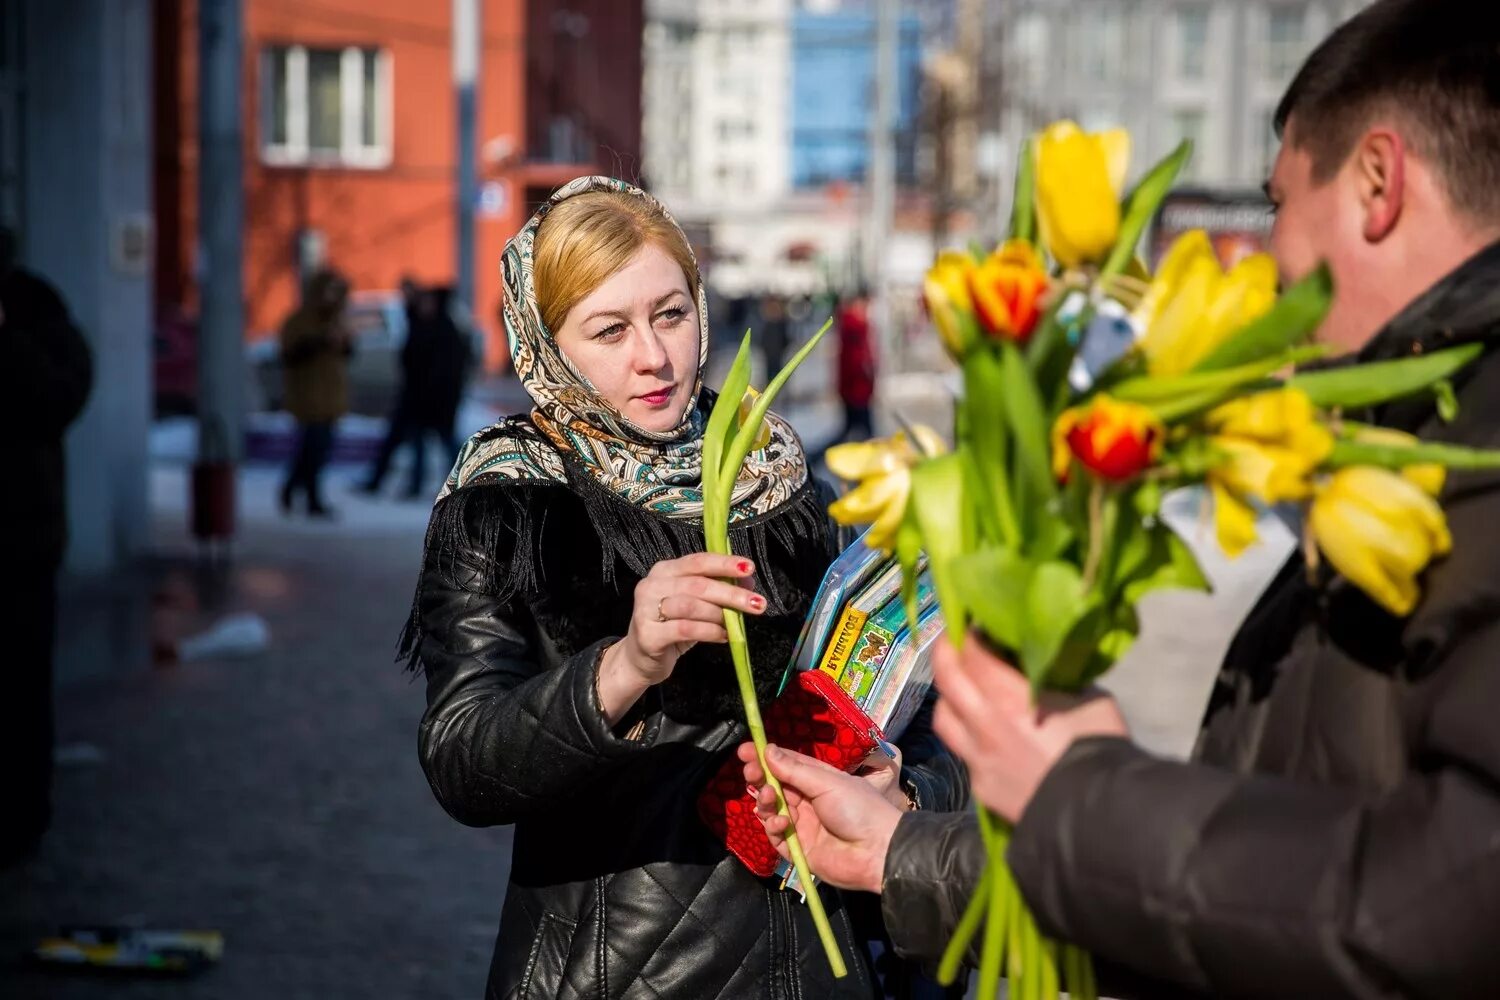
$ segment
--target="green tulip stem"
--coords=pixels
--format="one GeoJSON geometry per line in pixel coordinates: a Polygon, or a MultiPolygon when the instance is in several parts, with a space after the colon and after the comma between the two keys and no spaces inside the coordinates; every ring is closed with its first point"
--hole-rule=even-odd
{"type": "Polygon", "coordinates": [[[994,868],[987,864],[971,897],[940,960],[937,977],[940,984],[945,986],[952,985],[956,980],[970,945],[986,917],[989,898],[994,891],[994,868]]]}
{"type": "Polygon", "coordinates": [[[1085,592],[1091,591],[1102,560],[1106,534],[1104,512],[1105,486],[1098,478],[1091,478],[1088,500],[1088,529],[1089,533],[1087,553],[1082,573],[1082,586],[1085,592]]]}
{"type": "MultiPolygon", "coordinates": [[[[751,672],[743,615],[739,611],[726,608],[723,613],[729,640],[730,649],[748,726],[766,782],[776,793],[778,814],[789,818],[786,842],[813,920],[835,978],[845,978],[847,969],[819,894],[812,878],[812,872],[795,829],[781,784],[769,767],[766,757],[768,743],[751,672]]],[[[722,554],[728,554],[727,540],[722,554]]]]}
{"type": "Polygon", "coordinates": [[[987,843],[989,868],[994,874],[987,903],[987,912],[979,972],[978,995],[987,998],[997,996],[1004,962],[1009,897],[1017,891],[1005,866],[1005,852],[1009,842],[1009,833],[981,806],[980,811],[980,825],[987,843]]]}
{"type": "MultiPolygon", "coordinates": [[[[725,384],[734,390],[720,396],[709,419],[704,442],[704,525],[705,549],[712,554],[733,555],[727,529],[733,492],[742,465],[777,394],[803,360],[810,354],[833,324],[831,317],[769,383],[744,420],[738,419],[740,398],[748,384],[750,337],[747,332],[725,384]]],[[[813,878],[813,874],[796,831],[782,786],[769,767],[766,756],[768,743],[752,674],[744,620],[740,611],[724,608],[723,613],[736,678],[749,732],[766,782],[775,792],[779,814],[788,818],[786,845],[834,978],[847,977],[847,968],[813,878]]]]}

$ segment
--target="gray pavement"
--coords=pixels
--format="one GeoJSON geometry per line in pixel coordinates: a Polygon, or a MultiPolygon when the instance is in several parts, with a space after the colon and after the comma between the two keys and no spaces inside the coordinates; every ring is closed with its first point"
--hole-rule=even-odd
{"type": "MultiPolygon", "coordinates": [[[[255,658],[196,661],[162,669],[137,666],[138,652],[122,657],[119,671],[97,670],[65,680],[59,703],[60,742],[96,746],[103,760],[65,767],[58,772],[56,822],[39,859],[0,878],[0,996],[31,1000],[325,998],[474,998],[480,996],[508,868],[509,830],[470,831],[447,818],[433,800],[415,759],[415,735],[424,694],[392,661],[394,641],[411,596],[426,514],[420,505],[359,503],[336,481],[332,493],[348,515],[340,527],[280,522],[269,504],[276,473],[251,470],[243,482],[244,519],[233,571],[218,589],[198,587],[183,527],[184,469],[170,466],[153,473],[159,559],[148,577],[158,593],[186,593],[199,603],[174,613],[178,630],[192,630],[227,610],[257,611],[271,627],[271,648],[255,658]],[[222,930],[228,939],[223,964],[191,982],[132,981],[19,972],[10,961],[34,938],[63,923],[116,923],[222,930]]],[[[334,470],[335,480],[353,481],[353,470],[334,470]]]]}

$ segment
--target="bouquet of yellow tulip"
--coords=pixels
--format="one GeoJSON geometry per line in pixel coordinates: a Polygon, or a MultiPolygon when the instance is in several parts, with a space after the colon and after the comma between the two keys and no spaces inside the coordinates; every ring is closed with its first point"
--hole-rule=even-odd
{"type": "MultiPolygon", "coordinates": [[[[1240,553],[1255,538],[1255,504],[1305,503],[1306,550],[1311,572],[1336,571],[1394,614],[1409,614],[1418,597],[1417,576],[1451,545],[1437,495],[1446,468],[1500,468],[1500,454],[1429,444],[1352,421],[1348,414],[1401,396],[1437,391],[1479,352],[1478,344],[1401,360],[1296,371],[1324,351],[1309,341],[1329,306],[1333,283],[1322,268],[1277,296],[1275,263],[1257,254],[1224,271],[1201,231],[1180,238],[1152,278],[1134,259],[1134,248],[1191,150],[1184,144],[1123,193],[1130,139],[1123,130],[1091,135],[1062,122],[1046,129],[1023,151],[1009,238],[990,254],[943,253],[928,274],[924,293],[934,326],[962,370],[964,391],[956,406],[955,448],[950,452],[925,428],[829,451],[829,468],[859,485],[830,509],[844,523],[873,522],[869,544],[894,551],[910,570],[925,551],[949,635],[960,642],[973,627],[1042,689],[1077,690],[1101,676],[1138,636],[1137,603],[1153,589],[1207,587],[1192,553],[1158,516],[1163,493],[1178,486],[1207,485],[1213,499],[1217,540],[1229,555],[1240,553]],[[1134,346],[1097,372],[1084,370],[1082,343],[1096,317],[1122,317],[1135,333],[1134,346]]],[[[1011,977],[1013,995],[1095,997],[1092,964],[1085,951],[1042,938],[1004,864],[1009,827],[980,809],[990,864],[940,967],[940,979],[951,983],[982,924],[980,996],[994,996],[1003,971],[1011,977]]]]}

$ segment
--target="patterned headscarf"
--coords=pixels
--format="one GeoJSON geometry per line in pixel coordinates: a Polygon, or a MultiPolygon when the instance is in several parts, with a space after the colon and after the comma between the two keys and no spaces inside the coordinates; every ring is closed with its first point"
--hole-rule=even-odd
{"type": "MultiPolygon", "coordinates": [[[[702,436],[714,395],[701,389],[709,338],[705,291],[700,277],[696,290],[700,333],[699,373],[678,425],[665,432],[651,432],[630,422],[573,366],[542,321],[533,280],[533,247],[539,227],[552,208],[569,198],[593,192],[613,192],[641,198],[676,226],[664,207],[644,191],[615,178],[580,177],[556,191],[506,247],[503,257],[503,317],[515,372],[536,405],[529,415],[507,418],[474,436],[464,447],[441,495],[477,482],[503,480],[568,480],[564,454],[610,491],[631,504],[671,518],[700,519],[704,510],[701,484],[702,436]],[[526,422],[542,432],[553,448],[527,432],[526,422]]],[[[769,513],[791,498],[808,480],[807,459],[796,433],[783,419],[773,414],[767,416],[771,442],[747,456],[734,492],[730,520],[738,522],[769,513]]]]}

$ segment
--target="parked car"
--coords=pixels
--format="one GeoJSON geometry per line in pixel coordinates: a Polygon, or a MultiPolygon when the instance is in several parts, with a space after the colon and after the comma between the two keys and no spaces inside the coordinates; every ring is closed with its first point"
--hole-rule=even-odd
{"type": "MultiPolygon", "coordinates": [[[[407,327],[404,301],[399,291],[352,292],[346,311],[346,319],[354,333],[354,349],[349,364],[349,412],[371,416],[387,416],[394,407],[400,376],[400,352],[406,341],[407,327]]],[[[250,402],[252,408],[274,410],[282,409],[282,375],[277,338],[270,336],[250,343],[246,351],[253,376],[254,396],[250,402]]],[[[453,305],[455,322],[470,335],[475,358],[481,358],[483,353],[482,335],[465,308],[455,301],[453,305]]]]}

